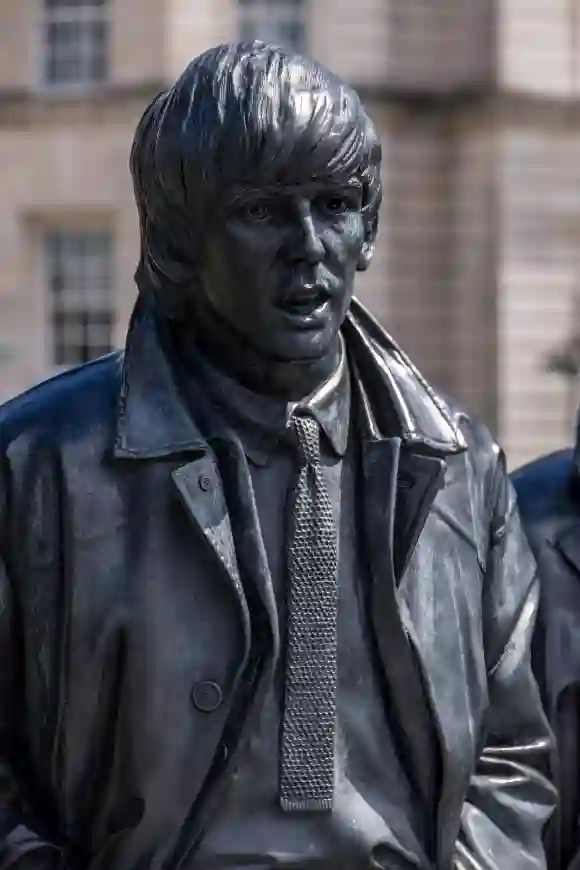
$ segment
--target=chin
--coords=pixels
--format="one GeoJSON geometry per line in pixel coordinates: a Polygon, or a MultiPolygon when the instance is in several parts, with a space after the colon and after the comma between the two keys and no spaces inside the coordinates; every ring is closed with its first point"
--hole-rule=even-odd
{"type": "Polygon", "coordinates": [[[294,340],[281,343],[275,348],[273,347],[268,350],[268,355],[281,362],[294,363],[314,363],[325,358],[336,349],[337,334],[336,333],[329,337],[318,336],[315,338],[303,336],[294,340]]]}

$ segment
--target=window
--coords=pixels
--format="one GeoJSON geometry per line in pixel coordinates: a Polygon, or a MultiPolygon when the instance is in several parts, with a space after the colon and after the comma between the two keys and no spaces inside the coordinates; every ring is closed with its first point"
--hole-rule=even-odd
{"type": "Polygon", "coordinates": [[[43,6],[42,36],[43,56],[43,81],[50,86],[68,86],[97,84],[106,80],[108,63],[107,42],[108,35],[106,9],[107,0],[42,0],[43,6]]]}
{"type": "Polygon", "coordinates": [[[112,272],[112,240],[109,233],[58,230],[47,233],[45,241],[49,296],[49,311],[53,365],[66,366],[83,363],[109,352],[112,348],[112,336],[114,320],[114,306],[112,272]]]}
{"type": "Polygon", "coordinates": [[[304,50],[306,39],[305,16],[305,0],[239,0],[240,18],[240,36],[242,40],[260,39],[267,43],[279,45],[287,49],[298,51],[304,50]]]}

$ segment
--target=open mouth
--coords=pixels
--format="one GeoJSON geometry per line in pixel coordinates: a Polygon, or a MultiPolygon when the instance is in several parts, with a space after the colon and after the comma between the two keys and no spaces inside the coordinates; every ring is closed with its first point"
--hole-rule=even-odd
{"type": "Polygon", "coordinates": [[[287,314],[295,316],[304,317],[315,314],[323,309],[330,297],[328,292],[323,288],[311,288],[306,292],[302,290],[289,293],[280,300],[276,305],[287,314]]]}

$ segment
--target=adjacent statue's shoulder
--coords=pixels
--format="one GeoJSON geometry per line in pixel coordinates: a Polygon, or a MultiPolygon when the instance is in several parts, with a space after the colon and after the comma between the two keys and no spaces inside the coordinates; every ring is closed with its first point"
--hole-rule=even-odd
{"type": "Polygon", "coordinates": [[[513,472],[512,481],[516,490],[520,511],[530,537],[534,537],[539,533],[545,541],[556,536],[562,525],[575,518],[580,522],[580,477],[576,462],[575,451],[571,448],[540,457],[513,472]]]}

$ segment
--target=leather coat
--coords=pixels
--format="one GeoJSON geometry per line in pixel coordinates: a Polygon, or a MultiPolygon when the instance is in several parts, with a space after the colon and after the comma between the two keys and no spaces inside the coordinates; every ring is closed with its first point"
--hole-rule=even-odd
{"type": "MultiPolygon", "coordinates": [[[[5,569],[0,586],[0,869],[36,851],[40,868],[54,849],[66,866],[99,870],[174,870],[185,865],[235,768],[238,753],[252,731],[280,646],[246,462],[214,425],[202,397],[193,417],[183,399],[160,331],[142,298],[132,318],[126,350],[55,378],[5,405],[0,414],[2,519],[0,543],[5,569]],[[236,552],[229,523],[237,510],[246,529],[236,552]]],[[[533,559],[523,536],[501,453],[486,430],[437,396],[393,342],[355,300],[343,329],[351,368],[362,455],[361,519],[372,578],[372,624],[395,718],[400,722],[404,765],[416,785],[433,832],[431,867],[440,870],[520,870],[544,867],[541,831],[553,808],[555,791],[541,772],[552,742],[528,659],[538,593],[533,559]]]]}
{"type": "Polygon", "coordinates": [[[537,630],[534,637],[533,654],[534,667],[547,711],[555,733],[559,757],[552,756],[552,775],[559,785],[560,805],[549,831],[547,846],[550,867],[554,870],[579,870],[580,866],[580,442],[574,449],[564,450],[541,458],[516,471],[513,476],[525,528],[538,563],[541,585],[541,594],[537,630]]]}

